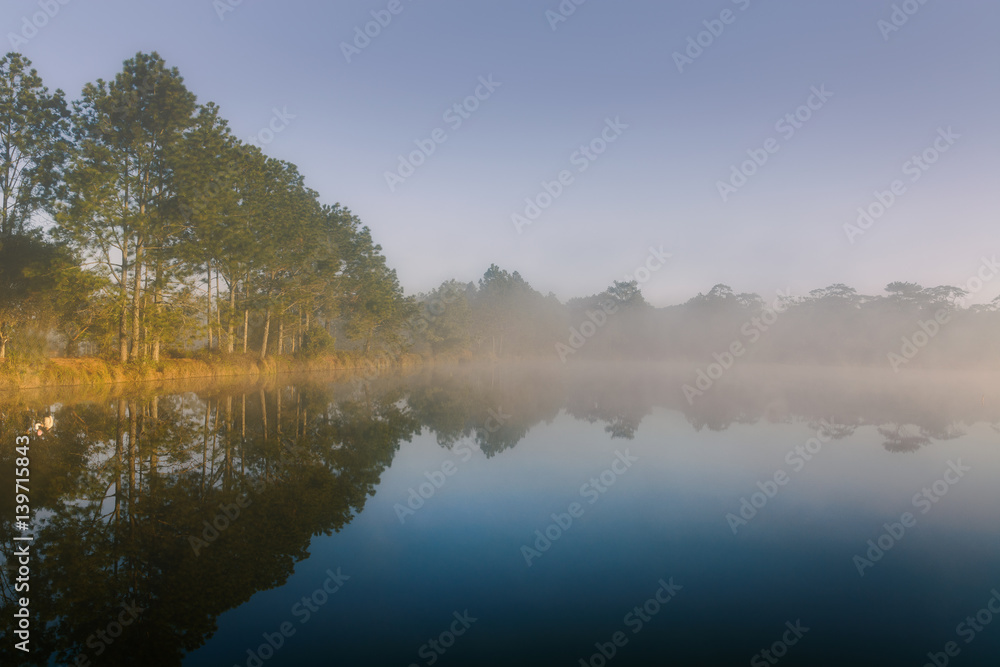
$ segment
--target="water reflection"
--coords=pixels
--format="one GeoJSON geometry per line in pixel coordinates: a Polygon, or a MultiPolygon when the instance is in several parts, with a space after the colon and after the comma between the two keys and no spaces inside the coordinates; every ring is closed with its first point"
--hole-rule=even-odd
{"type": "MultiPolygon", "coordinates": [[[[12,488],[13,438],[51,415],[55,425],[34,436],[31,448],[31,505],[35,515],[31,595],[33,652],[26,658],[4,641],[2,664],[176,664],[214,635],[219,615],[246,602],[259,591],[282,586],[308,551],[313,536],[341,531],[362,511],[402,444],[426,429],[444,449],[470,438],[488,459],[512,449],[534,428],[565,413],[580,421],[602,424],[610,439],[632,439],[654,409],[678,410],[695,429],[723,430],[740,423],[803,421],[818,428],[821,419],[835,439],[847,438],[862,426],[875,426],[888,452],[912,452],[958,436],[977,421],[998,425],[997,393],[986,375],[928,379],[925,383],[815,371],[735,375],[692,405],[680,390],[684,370],[638,368],[625,373],[594,367],[565,373],[539,367],[430,368],[405,377],[337,382],[312,377],[250,385],[213,386],[195,391],[22,396],[0,407],[0,466],[5,488],[12,488]]],[[[14,495],[0,494],[0,535],[7,564],[2,581],[2,614],[9,639],[14,605],[14,495]]]]}

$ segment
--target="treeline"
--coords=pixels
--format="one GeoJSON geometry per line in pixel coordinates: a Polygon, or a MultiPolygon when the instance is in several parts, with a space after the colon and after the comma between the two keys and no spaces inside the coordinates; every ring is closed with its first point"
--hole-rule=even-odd
{"type": "Polygon", "coordinates": [[[27,59],[13,52],[0,60],[0,124],[0,360],[9,354],[32,360],[53,352],[72,356],[81,350],[126,362],[159,359],[164,350],[179,352],[200,347],[224,353],[251,353],[262,359],[273,353],[324,353],[333,349],[337,335],[364,349],[395,344],[403,325],[416,311],[366,228],[346,207],[323,205],[293,164],[271,158],[234,137],[214,103],[199,104],[176,69],[169,68],[156,53],[135,55],[110,82],[100,79],[85,86],[79,99],[69,105],[62,90],[50,93],[27,59]]]}
{"type": "Polygon", "coordinates": [[[985,305],[967,305],[972,291],[982,288],[982,281],[974,280],[964,288],[949,286],[926,287],[910,282],[890,282],[882,295],[865,295],[841,283],[812,291],[807,295],[777,294],[767,299],[752,293],[738,293],[723,283],[676,306],[654,308],[644,298],[636,282],[616,282],[602,293],[561,303],[552,295],[544,297],[519,276],[493,266],[477,285],[450,282],[422,297],[416,351],[436,354],[469,351],[476,355],[547,358],[568,363],[581,360],[642,361],[672,361],[702,365],[752,360],[763,363],[861,365],[885,366],[897,371],[905,367],[972,367],[1000,363],[1000,297],[985,305]]]}

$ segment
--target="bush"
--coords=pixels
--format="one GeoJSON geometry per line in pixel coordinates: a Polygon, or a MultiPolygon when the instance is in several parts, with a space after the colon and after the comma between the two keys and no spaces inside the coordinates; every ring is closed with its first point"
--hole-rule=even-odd
{"type": "Polygon", "coordinates": [[[301,355],[308,358],[312,358],[332,354],[335,350],[335,339],[325,327],[313,325],[308,330],[304,336],[302,345],[300,351],[301,355]]]}

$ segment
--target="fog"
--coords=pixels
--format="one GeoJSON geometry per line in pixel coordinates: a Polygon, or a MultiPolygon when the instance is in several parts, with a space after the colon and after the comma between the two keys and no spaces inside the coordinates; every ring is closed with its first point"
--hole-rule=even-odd
{"type": "Polygon", "coordinates": [[[1000,358],[994,332],[1000,324],[1000,297],[985,305],[968,303],[973,290],[948,285],[931,287],[899,281],[888,284],[882,294],[865,295],[842,283],[796,295],[781,291],[771,296],[737,292],[721,283],[679,305],[657,308],[645,301],[639,281],[616,282],[600,294],[560,302],[554,295],[542,296],[516,271],[512,274],[493,265],[477,284],[445,283],[439,289],[420,297],[420,313],[408,322],[406,339],[415,353],[442,358],[539,359],[571,364],[587,361],[650,361],[695,365],[697,381],[688,382],[690,397],[707,390],[732,368],[747,364],[806,365],[878,369],[901,375],[918,369],[973,369],[994,366],[1000,358]]]}

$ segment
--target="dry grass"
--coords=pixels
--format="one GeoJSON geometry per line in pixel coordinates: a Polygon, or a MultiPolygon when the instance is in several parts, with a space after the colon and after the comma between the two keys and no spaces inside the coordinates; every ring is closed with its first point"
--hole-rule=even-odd
{"type": "Polygon", "coordinates": [[[141,384],[173,380],[202,378],[261,377],[287,373],[302,373],[347,370],[377,371],[400,366],[412,366],[421,363],[420,356],[407,354],[396,360],[387,356],[367,357],[354,353],[341,352],[311,360],[292,357],[271,357],[262,362],[248,355],[222,356],[200,359],[165,359],[158,362],[131,363],[123,365],[96,358],[53,358],[35,366],[16,366],[11,363],[0,365],[0,389],[26,389],[42,387],[94,386],[109,384],[141,384]]]}

